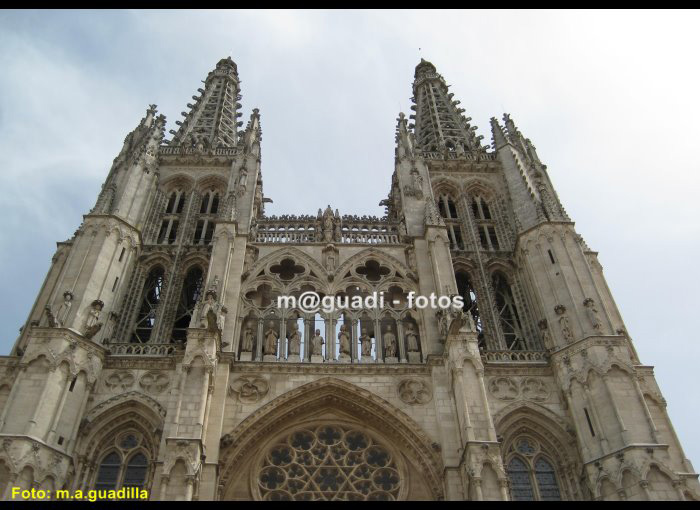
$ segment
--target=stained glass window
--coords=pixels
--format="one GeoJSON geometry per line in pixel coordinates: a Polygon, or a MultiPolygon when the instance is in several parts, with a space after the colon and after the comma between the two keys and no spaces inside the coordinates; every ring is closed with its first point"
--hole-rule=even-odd
{"type": "Polygon", "coordinates": [[[389,451],[364,431],[336,425],[324,425],[313,429],[303,429],[293,432],[269,449],[258,472],[256,482],[263,500],[396,500],[402,483],[396,463],[389,451]]]}

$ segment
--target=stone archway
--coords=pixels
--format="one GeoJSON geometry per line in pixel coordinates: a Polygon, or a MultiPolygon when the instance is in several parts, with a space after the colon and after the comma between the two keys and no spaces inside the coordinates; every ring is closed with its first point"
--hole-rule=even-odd
{"type": "Polygon", "coordinates": [[[410,417],[381,398],[348,382],[326,377],[292,390],[267,404],[247,418],[222,439],[222,452],[220,464],[219,499],[373,499],[444,499],[441,458],[437,447],[410,417]],[[275,471],[279,487],[259,481],[270,469],[275,471]],[[337,486],[319,484],[324,476],[339,476],[337,486]],[[281,461],[275,461],[276,452],[286,457],[281,461]],[[296,485],[291,487],[287,480],[293,478],[296,485]],[[372,451],[380,457],[368,458],[372,451]]]}

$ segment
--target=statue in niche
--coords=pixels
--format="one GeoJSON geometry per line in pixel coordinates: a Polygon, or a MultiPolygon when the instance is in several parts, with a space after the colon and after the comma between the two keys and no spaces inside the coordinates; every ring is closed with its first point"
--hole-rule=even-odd
{"type": "Polygon", "coordinates": [[[255,219],[256,218],[253,218],[249,230],[249,235],[248,237],[249,241],[254,242],[256,241],[257,233],[257,223],[255,219]]]}
{"type": "Polygon", "coordinates": [[[338,334],[340,354],[350,355],[351,350],[350,349],[350,338],[346,330],[346,325],[344,324],[340,326],[340,330],[338,334]]]}
{"type": "Polygon", "coordinates": [[[333,214],[332,210],[329,204],[326,209],[323,213],[322,221],[323,231],[323,241],[327,243],[333,242],[334,230],[335,223],[333,214]]]}
{"type": "Polygon", "coordinates": [[[550,331],[549,331],[547,319],[543,319],[538,322],[538,324],[542,337],[543,346],[548,349],[554,348],[553,340],[552,342],[550,331]]]}
{"type": "Polygon", "coordinates": [[[245,188],[247,181],[248,175],[247,171],[244,166],[239,170],[238,187],[241,189],[245,188]]]}
{"type": "Polygon", "coordinates": [[[113,311],[109,313],[104,335],[103,340],[103,344],[109,344],[110,340],[119,317],[117,313],[113,311]]]}
{"type": "Polygon", "coordinates": [[[320,330],[316,328],[314,336],[311,340],[311,355],[322,355],[322,346],[324,343],[324,339],[320,334],[320,330]]]}
{"type": "Polygon", "coordinates": [[[56,314],[56,320],[59,327],[64,327],[65,325],[72,306],[73,297],[74,297],[71,291],[65,291],[63,295],[64,299],[63,303],[60,305],[56,314]]]}
{"type": "Polygon", "coordinates": [[[300,334],[297,322],[292,322],[290,332],[288,335],[288,355],[299,355],[300,353],[301,334],[300,334]]]}
{"type": "Polygon", "coordinates": [[[388,324],[385,332],[383,335],[383,339],[385,347],[385,355],[388,357],[396,357],[396,350],[397,346],[396,337],[392,330],[392,324],[388,324]]]}
{"type": "Polygon", "coordinates": [[[241,352],[252,352],[254,340],[254,334],[250,324],[247,323],[243,336],[243,341],[241,345],[241,352]]]}
{"type": "Polygon", "coordinates": [[[335,257],[334,253],[329,253],[327,257],[327,270],[330,271],[334,271],[335,269],[335,257]]]}
{"type": "Polygon", "coordinates": [[[560,327],[562,334],[563,338],[570,344],[573,339],[573,334],[571,330],[569,320],[566,315],[562,315],[559,320],[560,327]]]}
{"type": "Polygon", "coordinates": [[[91,303],[85,323],[84,333],[83,334],[86,338],[90,339],[101,329],[102,325],[99,321],[100,315],[105,303],[100,300],[96,300],[91,303]]]}
{"type": "Polygon", "coordinates": [[[256,252],[253,246],[248,246],[245,253],[244,258],[244,271],[250,271],[255,263],[256,259],[256,252]]]}
{"type": "Polygon", "coordinates": [[[588,298],[584,301],[584,305],[586,308],[587,314],[595,331],[600,331],[602,327],[602,324],[598,315],[598,311],[595,306],[594,299],[588,298]]]}
{"type": "Polygon", "coordinates": [[[406,325],[407,330],[405,336],[408,352],[419,352],[418,337],[414,328],[413,324],[409,322],[406,325]]]}
{"type": "Polygon", "coordinates": [[[264,336],[265,340],[264,345],[264,355],[276,355],[277,351],[277,341],[279,337],[279,333],[274,329],[274,321],[268,321],[268,329],[265,331],[264,336]]]}
{"type": "Polygon", "coordinates": [[[200,327],[212,332],[217,331],[223,331],[223,326],[224,314],[226,313],[226,309],[218,302],[215,288],[218,283],[218,276],[217,278],[206,293],[205,297],[205,301],[200,311],[199,322],[200,327]]]}
{"type": "Polygon", "coordinates": [[[45,307],[46,314],[47,316],[48,326],[52,328],[59,327],[59,326],[52,312],[50,305],[47,304],[45,307]]]}
{"type": "Polygon", "coordinates": [[[372,340],[370,336],[367,332],[367,328],[362,328],[361,331],[360,341],[361,345],[361,353],[362,357],[370,357],[371,355],[372,344],[372,340]]]}

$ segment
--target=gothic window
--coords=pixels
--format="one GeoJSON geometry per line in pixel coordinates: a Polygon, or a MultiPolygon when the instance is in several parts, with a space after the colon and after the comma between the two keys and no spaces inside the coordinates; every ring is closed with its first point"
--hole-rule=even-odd
{"type": "Polygon", "coordinates": [[[507,349],[514,350],[525,350],[525,340],[523,335],[519,317],[510,286],[502,273],[497,272],[493,274],[493,286],[495,294],[495,299],[497,311],[499,315],[500,323],[507,349]]]}
{"type": "Polygon", "coordinates": [[[475,222],[481,246],[484,250],[488,250],[492,251],[501,249],[499,243],[494,220],[487,202],[479,195],[475,195],[471,201],[471,207],[475,222]]]}
{"type": "Polygon", "coordinates": [[[456,206],[454,200],[448,195],[444,194],[439,196],[438,201],[438,206],[440,214],[446,221],[447,230],[451,248],[456,250],[460,250],[464,249],[463,238],[459,219],[456,206]]]}
{"type": "Polygon", "coordinates": [[[185,199],[183,190],[176,190],[171,193],[157,238],[157,244],[174,244],[176,240],[180,221],[180,215],[183,211],[185,199]]]}
{"type": "Polygon", "coordinates": [[[458,271],[455,275],[458,289],[458,293],[462,296],[464,303],[463,309],[470,312],[477,330],[480,334],[480,338],[483,329],[479,311],[475,289],[468,274],[462,271],[458,271]]]}
{"type": "Polygon", "coordinates": [[[147,478],[149,463],[147,454],[141,446],[142,440],[141,436],[134,432],[129,432],[117,438],[109,448],[109,452],[101,458],[94,483],[95,490],[117,490],[123,487],[129,487],[144,488],[147,478]]]}
{"type": "Polygon", "coordinates": [[[188,271],[182,286],[177,311],[175,322],[173,327],[172,336],[173,341],[177,343],[184,343],[186,340],[187,331],[192,317],[195,305],[199,300],[202,292],[203,274],[202,270],[198,267],[194,267],[188,271]]]}
{"type": "Polygon", "coordinates": [[[508,474],[511,484],[512,498],[516,501],[534,501],[534,494],[529,469],[525,462],[519,457],[513,457],[508,465],[508,474]]]}
{"type": "Polygon", "coordinates": [[[540,451],[540,446],[536,441],[524,437],[518,439],[511,448],[512,456],[507,465],[507,471],[511,486],[512,499],[516,501],[532,501],[536,500],[549,501],[557,501],[562,500],[555,469],[552,464],[540,451]]]}
{"type": "Polygon", "coordinates": [[[141,343],[145,343],[149,341],[155,324],[157,311],[161,298],[163,288],[164,276],[164,271],[162,267],[155,267],[149,274],[145,282],[142,297],[142,301],[137,315],[135,329],[132,338],[132,342],[141,343]]]}
{"type": "Polygon", "coordinates": [[[313,429],[299,429],[284,437],[267,450],[255,475],[254,482],[263,500],[396,500],[403,482],[396,460],[390,451],[363,430],[337,425],[322,425],[313,429]]]}
{"type": "Polygon", "coordinates": [[[210,244],[213,236],[215,224],[214,223],[215,216],[218,211],[219,203],[219,194],[214,191],[208,191],[203,195],[200,207],[200,215],[204,215],[197,222],[194,237],[194,244],[210,244]]]}

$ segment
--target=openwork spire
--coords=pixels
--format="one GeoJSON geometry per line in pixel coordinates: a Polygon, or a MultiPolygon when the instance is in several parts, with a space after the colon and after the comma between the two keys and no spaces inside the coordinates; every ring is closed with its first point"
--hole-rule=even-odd
{"type": "Polygon", "coordinates": [[[237,119],[243,115],[237,111],[242,107],[238,102],[241,98],[236,64],[229,57],[219,61],[214,70],[209,73],[205,81],[205,89],[198,88],[199,96],[193,96],[194,104],[188,103],[189,113],[183,112],[184,120],[175,122],[181,127],[176,131],[169,131],[175,136],[168,144],[180,146],[198,146],[206,148],[227,147],[234,147],[236,143],[236,130],[243,124],[237,119]]]}
{"type": "Polygon", "coordinates": [[[481,146],[480,140],[484,137],[475,135],[476,128],[470,125],[471,118],[462,115],[465,110],[458,107],[460,101],[452,99],[454,94],[448,92],[449,87],[442,76],[438,74],[434,65],[422,59],[416,68],[413,89],[414,96],[412,100],[415,104],[410,107],[416,112],[409,117],[415,120],[415,136],[417,149],[426,152],[454,152],[460,155],[465,153],[484,152],[489,146],[481,146]]]}

